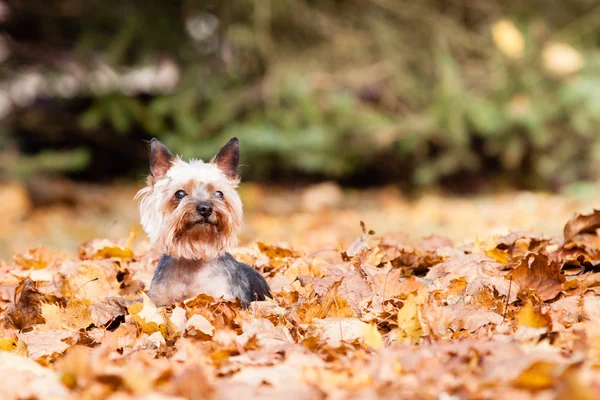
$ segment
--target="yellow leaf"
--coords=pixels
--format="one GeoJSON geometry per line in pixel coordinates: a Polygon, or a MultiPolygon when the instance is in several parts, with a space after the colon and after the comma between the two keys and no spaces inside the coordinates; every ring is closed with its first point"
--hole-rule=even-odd
{"type": "Polygon", "coordinates": [[[261,253],[262,253],[271,259],[276,258],[284,258],[298,256],[291,250],[280,246],[274,245],[267,245],[261,242],[257,242],[257,245],[261,253]]]}
{"type": "Polygon", "coordinates": [[[133,258],[133,251],[130,247],[135,237],[135,233],[130,231],[130,235],[126,244],[122,247],[118,245],[108,244],[111,242],[105,241],[107,242],[104,246],[97,249],[93,255],[92,259],[96,260],[100,259],[113,258],[118,258],[126,260],[133,258]]]}
{"type": "Polygon", "coordinates": [[[522,57],[524,52],[525,42],[521,33],[511,21],[507,20],[500,20],[492,26],[492,36],[496,45],[503,54],[513,59],[518,59],[522,57]]]}
{"type": "Polygon", "coordinates": [[[518,327],[544,328],[548,328],[551,324],[551,320],[550,316],[546,314],[542,314],[540,306],[534,306],[530,299],[528,300],[524,307],[519,310],[518,317],[518,327]]]}
{"type": "Polygon", "coordinates": [[[422,327],[419,318],[419,311],[421,306],[425,300],[425,291],[420,291],[415,294],[409,294],[409,295],[403,306],[398,313],[398,322],[397,341],[402,342],[409,341],[416,344],[423,334],[422,327]]]}
{"type": "Polygon", "coordinates": [[[44,248],[36,248],[30,250],[23,254],[19,254],[14,257],[14,262],[22,268],[25,269],[42,269],[47,267],[52,256],[48,249],[44,248]]]}
{"type": "Polygon", "coordinates": [[[88,327],[92,324],[91,313],[91,305],[89,301],[72,298],[67,303],[65,307],[60,307],[54,304],[42,304],[42,315],[46,322],[44,329],[49,330],[66,330],[75,332],[88,327]]]}
{"type": "Polygon", "coordinates": [[[12,351],[16,350],[17,346],[16,342],[17,344],[16,338],[0,338],[0,350],[5,351],[12,351]]]}
{"type": "Polygon", "coordinates": [[[167,325],[164,313],[155,306],[147,295],[143,294],[143,303],[135,303],[128,307],[128,311],[132,319],[139,325],[143,332],[150,334],[155,332],[159,332],[165,337],[167,333],[167,325]]]}
{"type": "Polygon", "coordinates": [[[496,248],[493,249],[485,251],[485,254],[489,257],[501,263],[508,263],[508,253],[505,251],[496,248]]]}
{"type": "Polygon", "coordinates": [[[95,264],[86,262],[65,280],[62,289],[63,297],[70,298],[76,294],[78,298],[83,298],[93,303],[102,301],[107,297],[119,293],[114,291],[111,285],[111,281],[102,268],[95,264]]]}
{"type": "Polygon", "coordinates": [[[363,328],[363,342],[366,346],[371,348],[374,350],[378,350],[383,347],[383,341],[381,333],[378,330],[376,325],[372,324],[366,324],[363,328]]]}
{"type": "Polygon", "coordinates": [[[552,387],[555,382],[555,378],[553,375],[555,364],[543,361],[539,361],[534,363],[517,377],[515,381],[515,386],[527,389],[538,390],[552,387]]]}

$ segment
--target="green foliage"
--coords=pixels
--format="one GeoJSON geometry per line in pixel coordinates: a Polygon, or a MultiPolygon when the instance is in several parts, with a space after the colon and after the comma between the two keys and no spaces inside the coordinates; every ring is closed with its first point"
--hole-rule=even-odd
{"type": "MultiPolygon", "coordinates": [[[[392,179],[408,176],[413,184],[430,185],[460,173],[498,173],[537,185],[562,185],[580,179],[598,179],[600,172],[600,136],[595,132],[600,121],[600,42],[596,25],[600,12],[589,0],[575,0],[553,3],[492,0],[469,5],[449,0],[400,1],[390,0],[313,1],[305,0],[247,0],[215,2],[188,1],[179,3],[139,0],[115,7],[80,6],[74,28],[77,54],[84,56],[93,51],[117,69],[144,64],[165,53],[176,59],[181,71],[181,81],[175,91],[144,97],[114,93],[93,95],[93,103],[76,117],[79,131],[126,135],[140,129],[150,136],[157,136],[185,157],[210,157],[232,135],[241,138],[245,164],[251,165],[245,176],[268,177],[282,172],[320,175],[337,180],[353,176],[370,167],[392,179]],[[565,43],[583,59],[583,69],[560,75],[548,71],[543,51],[555,41],[565,43]],[[524,50],[522,57],[510,57],[492,40],[492,25],[499,20],[513,21],[522,35],[524,50]],[[188,24],[195,16],[206,29],[212,18],[218,20],[218,29],[200,39],[189,32],[188,24]]],[[[45,18],[45,25],[59,24],[65,18],[45,18]]]]}
{"type": "Polygon", "coordinates": [[[70,151],[43,151],[31,156],[23,157],[16,163],[7,168],[8,172],[13,176],[19,179],[26,179],[37,173],[43,172],[46,173],[52,173],[66,171],[79,171],[86,167],[90,160],[89,152],[84,147],[70,151]]]}

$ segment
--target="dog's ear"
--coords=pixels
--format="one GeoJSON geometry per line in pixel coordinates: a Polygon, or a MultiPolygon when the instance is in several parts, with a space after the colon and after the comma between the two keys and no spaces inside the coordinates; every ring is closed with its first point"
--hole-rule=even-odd
{"type": "Polygon", "coordinates": [[[153,178],[156,179],[160,178],[165,175],[172,165],[172,163],[175,158],[168,148],[161,142],[154,137],[150,142],[150,171],[153,178]]]}
{"type": "Polygon", "coordinates": [[[216,156],[210,161],[215,163],[220,170],[230,179],[234,179],[237,178],[237,172],[239,161],[239,143],[238,138],[234,137],[227,142],[220,150],[216,156]]]}

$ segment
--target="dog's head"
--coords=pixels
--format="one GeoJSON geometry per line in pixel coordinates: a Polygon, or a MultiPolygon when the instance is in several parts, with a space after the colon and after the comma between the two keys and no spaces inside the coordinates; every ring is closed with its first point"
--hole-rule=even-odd
{"type": "Polygon", "coordinates": [[[237,138],[232,138],[209,163],[198,160],[183,161],[180,157],[174,156],[164,144],[154,138],[150,143],[150,174],[147,181],[147,186],[137,193],[136,198],[140,199],[141,224],[152,242],[159,245],[165,253],[173,257],[192,260],[213,258],[222,254],[231,246],[237,245],[237,235],[241,229],[242,221],[242,204],[236,188],[240,181],[237,172],[239,160],[239,143],[237,138]]]}

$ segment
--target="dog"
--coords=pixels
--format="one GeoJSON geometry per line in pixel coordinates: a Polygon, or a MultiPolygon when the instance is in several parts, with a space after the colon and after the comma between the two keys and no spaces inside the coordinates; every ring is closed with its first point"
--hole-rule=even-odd
{"type": "Polygon", "coordinates": [[[269,286],[261,274],[246,264],[236,260],[227,250],[238,243],[237,236],[242,227],[242,203],[236,189],[240,181],[238,173],[239,155],[239,142],[237,138],[230,139],[208,163],[195,158],[187,162],[173,155],[169,149],[154,137],[150,142],[150,173],[147,179],[147,185],[136,194],[139,204],[141,224],[152,243],[159,246],[163,253],[155,271],[149,291],[149,298],[158,306],[166,306],[204,293],[216,298],[239,299],[245,308],[250,302],[271,297],[269,286]]]}

